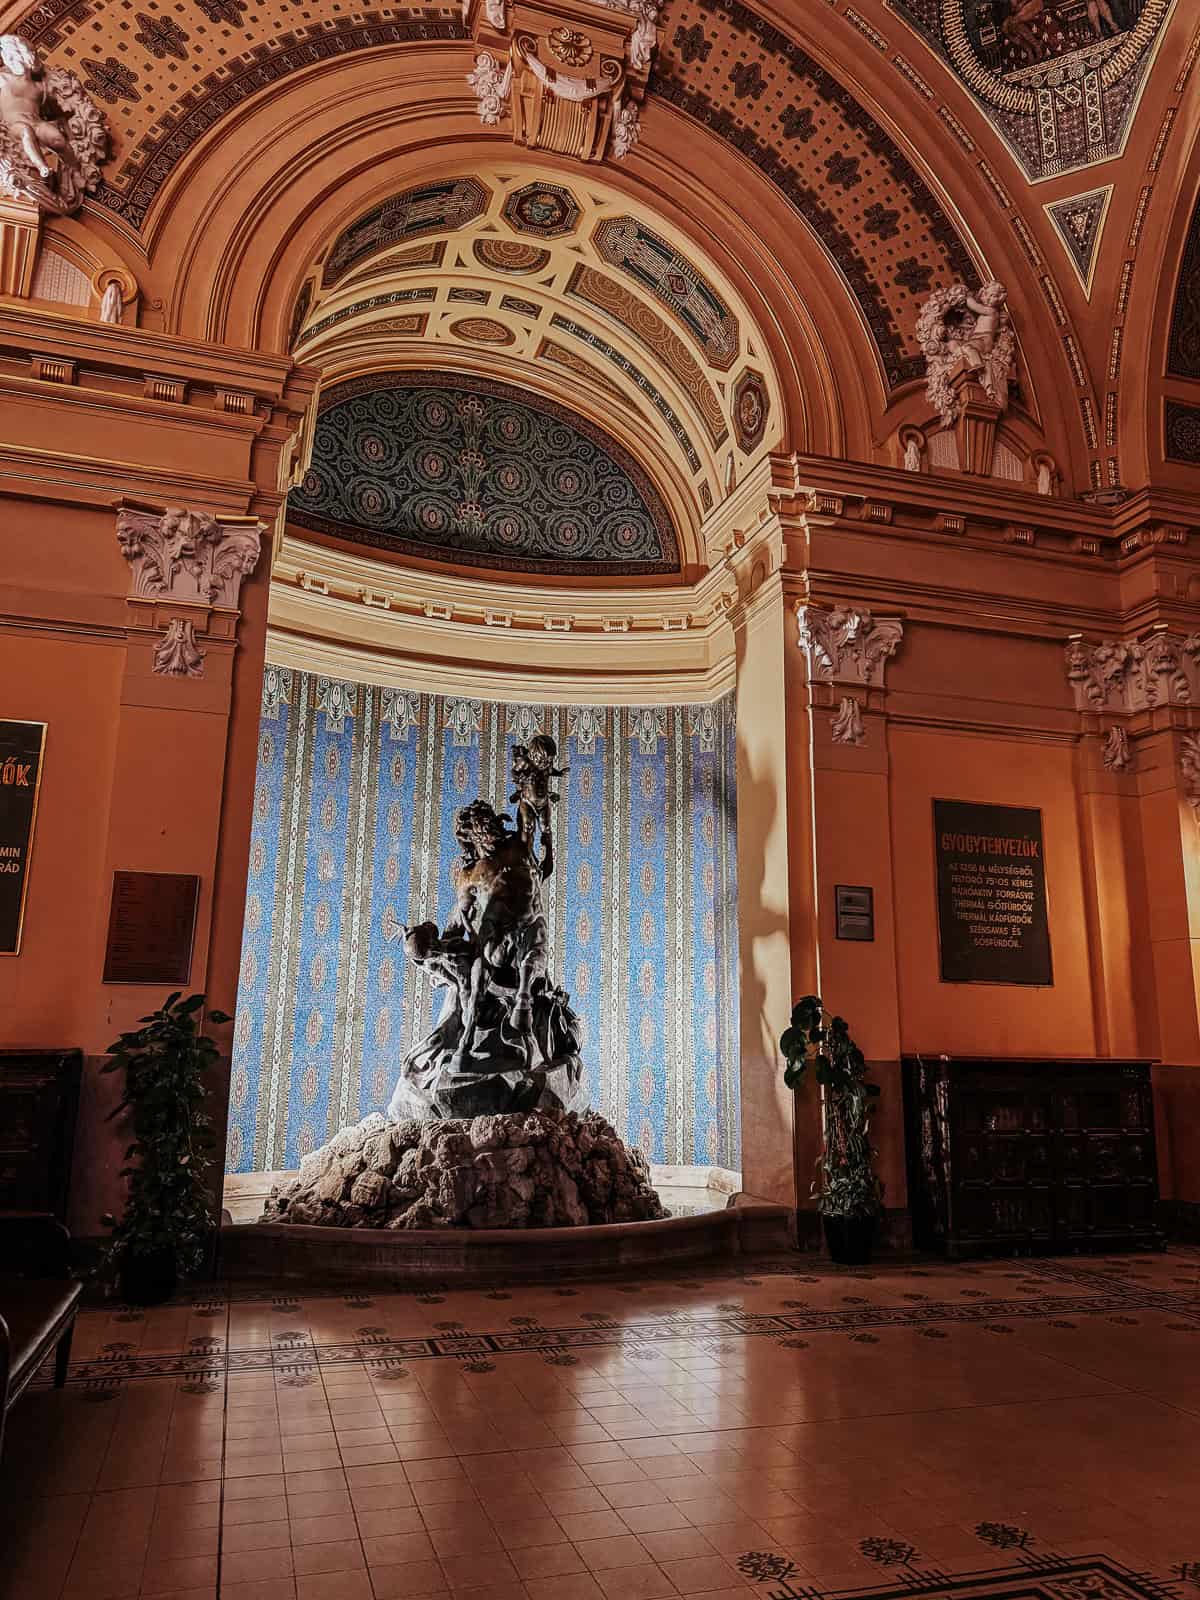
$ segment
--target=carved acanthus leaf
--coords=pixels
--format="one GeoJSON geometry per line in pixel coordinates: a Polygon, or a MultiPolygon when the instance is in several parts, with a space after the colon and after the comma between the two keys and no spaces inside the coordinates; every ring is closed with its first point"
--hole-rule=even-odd
{"type": "Polygon", "coordinates": [[[841,700],[838,712],[831,722],[831,736],[834,743],[858,746],[865,743],[866,734],[860,707],[858,701],[850,696],[845,696],[841,700]]]}
{"type": "Polygon", "coordinates": [[[1077,634],[1068,639],[1065,649],[1067,677],[1079,711],[1119,710],[1132,713],[1163,706],[1192,704],[1200,699],[1200,635],[1178,636],[1158,627],[1140,641],[1103,640],[1093,645],[1077,634]]]}
{"type": "Polygon", "coordinates": [[[1200,816],[1200,734],[1190,733],[1184,735],[1180,742],[1179,758],[1180,770],[1185,792],[1189,801],[1200,816]]]}
{"type": "Polygon", "coordinates": [[[126,505],[117,512],[117,539],[132,571],[131,597],[146,599],[165,598],[231,609],[238,608],[242,582],[254,569],[261,552],[261,523],[247,518],[219,518],[207,513],[173,507],[161,512],[126,505]]]}
{"type": "Polygon", "coordinates": [[[886,663],[899,649],[903,636],[903,623],[899,617],[875,618],[869,610],[840,607],[827,611],[809,606],[797,607],[801,646],[808,654],[811,676],[827,681],[883,688],[886,663]]]}
{"type": "Polygon", "coordinates": [[[154,650],[153,669],[156,674],[168,676],[185,676],[195,678],[203,676],[203,663],[206,652],[197,644],[194,623],[191,619],[171,618],[168,624],[166,632],[154,650]]]}

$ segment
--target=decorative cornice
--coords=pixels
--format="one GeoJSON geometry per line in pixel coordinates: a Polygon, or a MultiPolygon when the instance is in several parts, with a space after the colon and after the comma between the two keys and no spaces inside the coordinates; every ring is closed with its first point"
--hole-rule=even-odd
{"type": "MultiPolygon", "coordinates": [[[[884,685],[886,665],[899,648],[903,637],[903,623],[899,617],[874,617],[867,608],[840,607],[827,611],[810,605],[796,604],[796,612],[799,628],[799,641],[808,658],[811,678],[827,682],[882,689],[884,685]]],[[[837,742],[862,742],[838,738],[837,742]]],[[[843,699],[842,714],[846,713],[846,703],[843,699]]]]}

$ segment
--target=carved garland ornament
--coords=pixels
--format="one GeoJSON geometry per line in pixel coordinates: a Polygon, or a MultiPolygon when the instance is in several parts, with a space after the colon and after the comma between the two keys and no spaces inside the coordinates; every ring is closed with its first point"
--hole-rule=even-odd
{"type": "Polygon", "coordinates": [[[16,35],[0,35],[0,192],[34,203],[41,211],[64,216],[79,209],[85,195],[97,188],[110,144],[106,120],[74,74],[60,67],[44,68],[28,42],[16,35]]]}
{"type": "Polygon", "coordinates": [[[974,293],[960,282],[935,291],[920,310],[916,326],[916,336],[926,363],[927,397],[947,428],[954,426],[962,412],[962,403],[953,381],[963,376],[975,380],[1002,414],[1007,408],[1010,385],[1016,374],[1016,338],[1006,301],[1005,286],[992,280],[974,293]]]}

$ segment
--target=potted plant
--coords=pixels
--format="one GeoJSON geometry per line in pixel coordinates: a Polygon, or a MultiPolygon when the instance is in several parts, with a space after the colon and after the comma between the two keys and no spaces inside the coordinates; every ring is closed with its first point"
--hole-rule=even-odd
{"type": "MultiPolygon", "coordinates": [[[[108,1050],[111,1058],[102,1071],[125,1073],[124,1095],[109,1119],[129,1112],[134,1137],[124,1153],[127,1163],[120,1175],[128,1180],[126,1205],[120,1221],[108,1214],[103,1221],[113,1231],[105,1256],[105,1267],[117,1274],[122,1298],[126,1303],[156,1304],[172,1297],[179,1272],[196,1272],[206,1259],[213,1232],[212,1197],[204,1178],[212,1162],[213,1125],[203,1106],[209,1093],[206,1074],[219,1058],[218,1045],[200,1030],[199,1020],[206,998],[196,993],[183,1000],[179,990],[168,997],[160,1009],[140,1019],[140,1027],[122,1034],[108,1050]]],[[[231,1020],[224,1012],[212,1011],[208,1019],[217,1025],[231,1020]]]]}
{"type": "Polygon", "coordinates": [[[877,1221],[882,1209],[883,1185],[874,1171],[869,1129],[879,1086],[867,1080],[865,1059],[850,1034],[845,1019],[827,1014],[819,995],[807,995],[797,1003],[779,1045],[785,1057],[785,1082],[792,1090],[801,1087],[810,1066],[822,1094],[823,1144],[813,1188],[830,1257],[843,1265],[863,1265],[870,1257],[877,1221]]]}

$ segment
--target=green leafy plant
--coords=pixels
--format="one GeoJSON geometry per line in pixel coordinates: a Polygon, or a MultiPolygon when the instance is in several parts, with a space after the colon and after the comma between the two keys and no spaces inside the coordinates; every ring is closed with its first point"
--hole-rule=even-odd
{"type": "MultiPolygon", "coordinates": [[[[171,1251],[181,1272],[194,1272],[203,1264],[213,1230],[212,1195],[204,1176],[212,1164],[213,1129],[204,1107],[209,1091],[206,1075],[219,1058],[219,1046],[199,1029],[205,996],[196,993],[183,1000],[179,990],[168,997],[160,1009],[140,1019],[141,1027],[124,1033],[108,1048],[111,1058],[102,1071],[125,1073],[124,1096],[109,1118],[130,1113],[134,1138],[127,1148],[121,1176],[128,1179],[127,1202],[120,1221],[108,1214],[103,1220],[113,1232],[105,1254],[105,1266],[113,1270],[128,1258],[171,1251]]],[[[223,1012],[212,1011],[208,1019],[217,1025],[233,1020],[223,1012]]]]}
{"type": "Polygon", "coordinates": [[[852,1038],[845,1019],[827,1014],[819,995],[808,995],[799,1000],[793,1010],[790,1025],[781,1036],[780,1046],[785,1058],[785,1083],[794,1090],[802,1086],[810,1069],[823,1094],[823,1145],[812,1190],[822,1215],[851,1218],[875,1216],[882,1210],[883,1186],[873,1169],[874,1150],[870,1142],[870,1125],[880,1086],[867,1080],[866,1060],[852,1038]]]}

